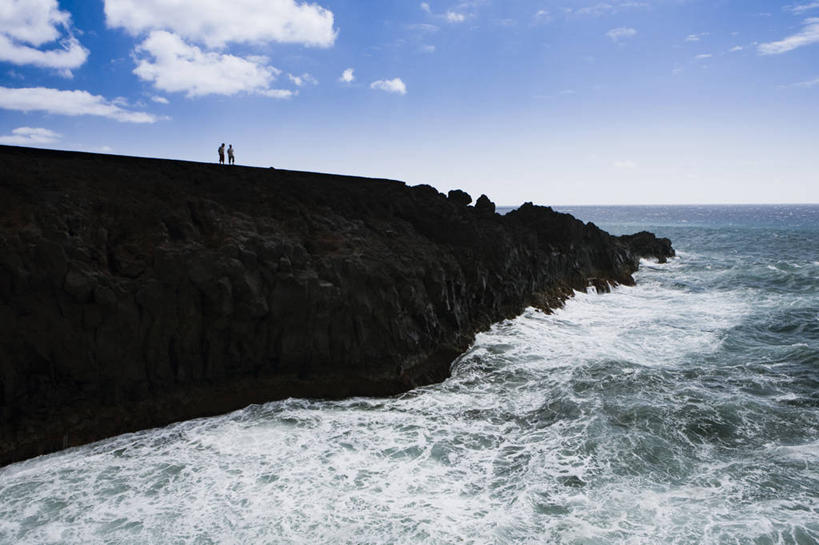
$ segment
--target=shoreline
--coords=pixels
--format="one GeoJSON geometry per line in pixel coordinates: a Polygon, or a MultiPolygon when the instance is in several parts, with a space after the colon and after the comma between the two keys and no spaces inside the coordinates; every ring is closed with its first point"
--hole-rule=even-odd
{"type": "Polygon", "coordinates": [[[576,289],[631,284],[641,256],[663,259],[674,254],[670,242],[647,233],[617,238],[570,216],[528,203],[502,217],[485,195],[476,201],[460,190],[446,196],[429,186],[408,187],[401,182],[298,172],[0,146],[0,156],[8,164],[27,164],[0,182],[0,200],[10,204],[0,212],[0,433],[0,465],[130,431],[228,412],[251,404],[294,396],[336,399],[353,396],[390,395],[447,378],[450,363],[470,345],[476,333],[531,306],[547,310],[558,306],[576,289]]]}

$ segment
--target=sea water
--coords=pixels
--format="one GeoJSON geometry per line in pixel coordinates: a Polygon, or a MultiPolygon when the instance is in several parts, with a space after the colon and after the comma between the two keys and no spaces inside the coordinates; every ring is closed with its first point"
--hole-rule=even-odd
{"type": "Polygon", "coordinates": [[[579,207],[563,209],[616,234],[648,229],[672,239],[680,256],[663,265],[643,261],[635,287],[619,287],[609,294],[579,293],[551,316],[532,309],[479,335],[472,348],[454,363],[450,380],[387,399],[352,399],[338,402],[291,400],[253,406],[230,414],[127,435],[0,468],[0,543],[269,544],[819,544],[819,206],[771,206],[763,207],[579,207]]]}

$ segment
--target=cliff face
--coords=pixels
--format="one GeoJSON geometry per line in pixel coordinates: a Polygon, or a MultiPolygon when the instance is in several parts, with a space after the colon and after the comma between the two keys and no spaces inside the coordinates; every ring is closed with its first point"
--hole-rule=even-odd
{"type": "Polygon", "coordinates": [[[250,404],[293,396],[328,397],[393,394],[447,377],[451,361],[471,344],[475,333],[532,305],[547,309],[559,305],[573,290],[630,283],[640,257],[665,258],[674,254],[669,241],[644,233],[620,240],[564,214],[528,204],[503,217],[485,197],[470,207],[465,192],[452,192],[448,198],[428,186],[408,187],[398,182],[287,171],[1,147],[0,160],[7,170],[0,178],[0,464],[129,431],[230,411],[250,404]]]}

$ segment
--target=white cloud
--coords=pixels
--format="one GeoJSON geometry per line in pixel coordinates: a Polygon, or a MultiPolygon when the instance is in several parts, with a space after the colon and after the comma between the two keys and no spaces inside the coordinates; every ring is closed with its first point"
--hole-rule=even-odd
{"type": "Polygon", "coordinates": [[[120,27],[135,35],[154,30],[169,30],[189,40],[203,43],[211,47],[220,47],[230,42],[241,43],[281,42],[328,48],[334,44],[337,34],[334,28],[334,16],[331,11],[316,4],[301,3],[292,0],[105,0],[105,14],[108,27],[120,27]]]}
{"type": "MultiPolygon", "coordinates": [[[[463,11],[469,11],[475,7],[476,1],[473,0],[469,1],[461,1],[454,9],[450,9],[442,13],[434,13],[429,3],[423,1],[420,5],[421,10],[435,18],[447,21],[449,23],[463,23],[467,18],[468,15],[463,11]]],[[[408,27],[412,29],[434,31],[439,30],[435,25],[416,24],[408,27]]]]}
{"type": "Polygon", "coordinates": [[[819,77],[811,80],[796,83],[784,86],[784,87],[803,88],[811,88],[819,85],[819,77]]]}
{"type": "Polygon", "coordinates": [[[88,52],[71,33],[71,17],[69,13],[60,10],[56,0],[5,0],[0,6],[0,60],[19,65],[30,65],[61,70],[63,75],[71,77],[70,70],[81,66],[87,60],[88,52]],[[57,46],[44,50],[39,48],[57,41],[57,46]]]}
{"type": "Polygon", "coordinates": [[[440,28],[436,25],[424,23],[415,24],[407,25],[407,28],[410,30],[427,33],[437,32],[440,28]]]}
{"type": "Polygon", "coordinates": [[[687,42],[698,42],[704,37],[709,35],[710,34],[706,32],[702,32],[704,33],[690,34],[688,35],[685,40],[687,42]]]}
{"type": "Polygon", "coordinates": [[[744,49],[743,46],[734,46],[728,51],[731,52],[738,52],[743,50],[744,49]]]}
{"type": "Polygon", "coordinates": [[[811,2],[811,3],[792,6],[785,8],[795,14],[800,14],[805,12],[811,10],[819,8],[819,2],[811,2]]]}
{"type": "Polygon", "coordinates": [[[606,34],[612,41],[616,42],[633,37],[637,34],[636,30],[632,28],[623,27],[619,27],[614,29],[609,30],[606,34]]]}
{"type": "Polygon", "coordinates": [[[710,58],[714,55],[710,54],[706,54],[700,54],[695,56],[695,59],[700,60],[702,60],[710,58]]]}
{"type": "Polygon", "coordinates": [[[812,80],[801,82],[794,84],[795,87],[806,88],[814,87],[819,85],[819,78],[817,78],[812,80]]]}
{"type": "Polygon", "coordinates": [[[269,89],[265,90],[259,91],[256,93],[270,98],[281,99],[288,99],[294,96],[298,95],[298,92],[284,89],[269,89]]]}
{"type": "MultiPolygon", "coordinates": [[[[135,74],[141,79],[152,83],[155,88],[167,92],[185,92],[188,98],[214,94],[231,96],[240,93],[256,94],[273,98],[291,98],[299,93],[291,90],[270,88],[282,71],[270,65],[266,56],[237,56],[222,49],[230,43],[242,43],[258,46],[269,42],[296,43],[308,46],[329,47],[334,44],[337,34],[333,12],[316,4],[294,0],[104,0],[107,26],[123,28],[134,36],[147,33],[147,37],[134,49],[135,74]],[[193,43],[204,44],[208,48],[202,49],[193,43]]],[[[319,83],[313,76],[288,74],[288,78],[297,86],[319,83]]]]}
{"type": "Polygon", "coordinates": [[[346,83],[352,83],[355,79],[354,72],[354,68],[346,68],[343,72],[339,79],[339,81],[346,83]]]}
{"type": "Polygon", "coordinates": [[[539,9],[535,14],[533,18],[535,23],[541,23],[550,21],[552,19],[551,15],[549,11],[544,9],[539,9]]]}
{"type": "Polygon", "coordinates": [[[613,164],[614,167],[622,169],[634,169],[638,167],[637,163],[631,160],[621,160],[619,161],[615,161],[613,164]]]}
{"type": "Polygon", "coordinates": [[[781,54],[810,44],[819,43],[819,18],[809,18],[804,21],[804,27],[802,31],[779,41],[760,44],[758,47],[758,52],[763,55],[768,55],[781,54]]]}
{"type": "MultiPolygon", "coordinates": [[[[222,95],[233,95],[241,92],[262,94],[276,98],[282,98],[281,93],[268,93],[271,84],[281,72],[277,68],[268,65],[266,57],[250,56],[245,58],[214,52],[204,52],[198,47],[186,44],[180,37],[165,31],[154,31],[135,49],[137,65],[133,72],[142,80],[151,82],[157,89],[168,92],[185,92],[188,97],[195,97],[213,94],[222,95]]],[[[293,96],[291,92],[285,96],[293,96]]]]}
{"type": "Polygon", "coordinates": [[[296,86],[301,87],[305,85],[316,85],[319,83],[318,80],[311,75],[306,73],[299,76],[291,74],[288,74],[288,79],[296,85],[296,86]]]}
{"type": "Polygon", "coordinates": [[[167,105],[171,102],[166,98],[161,96],[152,96],[151,99],[154,102],[167,105]]]}
{"type": "Polygon", "coordinates": [[[34,111],[41,111],[53,114],[73,116],[86,115],[101,116],[122,122],[143,123],[154,123],[159,119],[151,114],[126,110],[101,96],[91,94],[85,91],[79,90],[70,91],[39,87],[33,88],[14,88],[0,87],[0,108],[25,112],[34,111]]]}
{"type": "Polygon", "coordinates": [[[616,10],[611,4],[605,3],[600,3],[593,5],[584,7],[574,10],[574,13],[578,15],[583,15],[600,16],[606,14],[612,13],[616,10]]]}
{"type": "Polygon", "coordinates": [[[36,48],[14,42],[5,35],[0,34],[0,61],[4,61],[19,65],[29,64],[46,68],[53,68],[63,70],[65,75],[71,76],[70,70],[81,66],[87,60],[88,52],[73,36],[61,42],[61,48],[42,51],[36,48]]]}
{"type": "Polygon", "coordinates": [[[70,16],[68,12],[60,11],[56,0],[5,0],[0,10],[0,32],[9,36],[16,40],[36,46],[55,41],[61,37],[62,33],[57,27],[66,28],[70,23],[70,16]]]}
{"type": "Polygon", "coordinates": [[[434,45],[423,45],[420,50],[423,54],[424,53],[430,54],[435,52],[436,50],[436,46],[434,45]]]}
{"type": "Polygon", "coordinates": [[[61,138],[60,134],[45,128],[20,127],[13,130],[11,135],[0,136],[0,144],[9,145],[16,145],[27,146],[49,144],[55,143],[61,138]]]}
{"type": "Polygon", "coordinates": [[[641,8],[649,7],[648,3],[636,1],[626,1],[622,2],[612,2],[614,3],[603,2],[588,6],[575,9],[567,8],[564,10],[566,13],[584,16],[593,16],[597,17],[617,13],[624,9],[641,8]]]}
{"type": "Polygon", "coordinates": [[[370,86],[373,89],[381,90],[387,92],[405,95],[407,92],[405,83],[399,78],[395,78],[391,80],[380,80],[372,82],[370,86]]]}

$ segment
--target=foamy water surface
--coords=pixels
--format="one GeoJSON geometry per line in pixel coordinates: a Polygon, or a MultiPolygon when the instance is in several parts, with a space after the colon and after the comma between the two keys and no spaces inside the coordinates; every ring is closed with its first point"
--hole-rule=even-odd
{"type": "Polygon", "coordinates": [[[580,293],[551,316],[532,309],[479,335],[473,347],[453,364],[453,376],[447,382],[388,399],[355,399],[338,402],[291,400],[250,407],[230,414],[127,435],[0,468],[0,543],[92,543],[517,544],[798,544],[819,543],[819,220],[816,206],[793,220],[761,222],[758,211],[726,224],[736,211],[649,209],[577,209],[572,212],[616,232],[648,227],[673,239],[681,256],[665,265],[644,262],[634,288],[622,287],[609,294],[580,293]]]}

